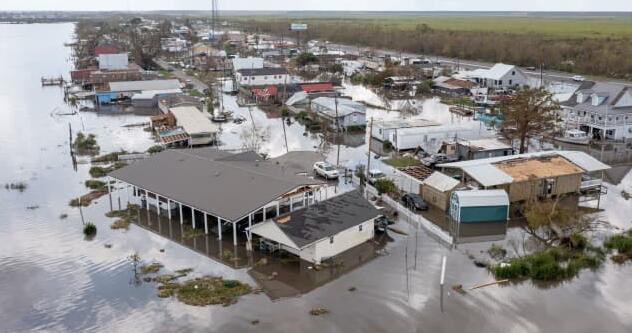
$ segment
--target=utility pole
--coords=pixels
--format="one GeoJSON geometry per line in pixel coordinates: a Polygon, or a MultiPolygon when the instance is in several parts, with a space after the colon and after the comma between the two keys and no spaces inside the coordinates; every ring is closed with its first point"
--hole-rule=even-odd
{"type": "Polygon", "coordinates": [[[369,140],[368,146],[368,150],[367,165],[365,182],[367,182],[369,177],[370,166],[371,162],[371,150],[372,134],[373,122],[373,118],[371,117],[370,121],[369,132],[369,136],[368,140],[369,140]]]}

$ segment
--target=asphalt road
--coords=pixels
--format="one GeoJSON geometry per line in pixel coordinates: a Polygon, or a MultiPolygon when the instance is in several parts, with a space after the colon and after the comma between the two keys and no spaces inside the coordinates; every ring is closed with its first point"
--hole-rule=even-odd
{"type": "Polygon", "coordinates": [[[162,59],[155,58],[154,62],[164,70],[170,71],[175,77],[187,83],[192,85],[194,89],[202,93],[207,89],[209,89],[209,86],[200,80],[193,76],[188,75],[183,71],[169,64],[162,59]]]}

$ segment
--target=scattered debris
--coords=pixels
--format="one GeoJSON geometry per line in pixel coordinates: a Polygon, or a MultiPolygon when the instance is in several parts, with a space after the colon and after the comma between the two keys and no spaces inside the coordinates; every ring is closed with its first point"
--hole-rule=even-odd
{"type": "Polygon", "coordinates": [[[176,274],[183,276],[185,276],[194,271],[193,268],[183,268],[185,269],[180,269],[175,271],[176,274]]]}
{"type": "Polygon", "coordinates": [[[112,248],[112,244],[106,243],[105,242],[104,247],[108,249],[112,248]]]}
{"type": "Polygon", "coordinates": [[[452,286],[452,289],[456,292],[462,295],[466,294],[468,292],[466,292],[461,284],[457,284],[457,285],[452,286]]]}
{"type": "Polygon", "coordinates": [[[328,309],[324,308],[315,308],[309,311],[312,316],[318,316],[328,314],[330,311],[328,309]]]}
{"type": "Polygon", "coordinates": [[[28,186],[25,182],[18,182],[16,183],[9,183],[5,184],[5,189],[10,190],[17,190],[20,192],[21,192],[25,191],[28,186]]]}
{"type": "Polygon", "coordinates": [[[85,207],[89,206],[92,202],[93,201],[101,197],[106,194],[107,194],[107,190],[95,190],[78,198],[75,198],[70,201],[69,204],[72,207],[77,207],[81,206],[85,207]]]}
{"type": "Polygon", "coordinates": [[[487,251],[487,252],[490,256],[492,258],[495,260],[501,260],[505,258],[507,254],[507,250],[503,248],[503,247],[496,244],[492,244],[488,250],[487,251]]]}
{"type": "Polygon", "coordinates": [[[111,229],[116,230],[123,229],[128,230],[133,218],[136,216],[140,208],[138,205],[128,204],[127,208],[123,210],[112,211],[105,214],[106,216],[111,218],[115,217],[119,218],[110,225],[111,229]]]}
{"type": "Polygon", "coordinates": [[[621,192],[621,196],[626,200],[630,200],[628,199],[632,198],[632,194],[631,194],[625,190],[623,190],[621,192]]]}
{"type": "Polygon", "coordinates": [[[163,266],[162,264],[156,262],[146,265],[144,265],[140,267],[140,273],[145,275],[148,274],[153,274],[158,273],[163,266]]]}
{"type": "Polygon", "coordinates": [[[159,252],[164,253],[165,251],[164,247],[163,249],[160,249],[159,252]]]}
{"type": "Polygon", "coordinates": [[[355,287],[351,287],[347,289],[349,290],[347,291],[352,292],[354,292],[358,289],[355,287]]]}
{"type": "Polygon", "coordinates": [[[478,285],[472,287],[468,290],[473,290],[490,286],[494,285],[501,284],[509,282],[509,279],[502,279],[504,280],[499,280],[491,282],[478,285]]]}
{"type": "Polygon", "coordinates": [[[29,210],[35,210],[39,208],[41,208],[37,205],[33,205],[31,206],[27,206],[26,209],[29,210]]]}
{"type": "Polygon", "coordinates": [[[62,220],[67,218],[68,216],[69,215],[65,213],[61,213],[63,214],[60,214],[59,219],[63,219],[62,220]]]}
{"type": "Polygon", "coordinates": [[[221,304],[227,306],[236,303],[237,299],[241,296],[251,293],[252,289],[249,285],[236,280],[225,280],[220,277],[213,277],[208,276],[197,278],[179,283],[172,280],[164,283],[158,288],[159,292],[158,296],[163,298],[172,296],[176,296],[178,300],[188,305],[201,306],[221,304]]]}
{"type": "Polygon", "coordinates": [[[259,324],[260,321],[258,320],[252,320],[251,323],[253,325],[255,325],[259,324]]]}
{"type": "Polygon", "coordinates": [[[268,264],[268,259],[266,258],[262,258],[258,260],[255,264],[256,267],[264,266],[268,264]]]}

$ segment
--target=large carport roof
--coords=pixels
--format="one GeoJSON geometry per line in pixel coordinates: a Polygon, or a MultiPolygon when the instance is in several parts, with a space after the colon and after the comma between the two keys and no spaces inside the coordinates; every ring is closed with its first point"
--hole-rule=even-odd
{"type": "Polygon", "coordinates": [[[110,173],[111,177],[229,221],[235,222],[287,193],[303,186],[319,185],[324,183],[306,176],[305,173],[310,174],[313,161],[323,158],[317,152],[292,152],[291,160],[285,157],[268,160],[262,160],[258,155],[251,152],[232,154],[208,148],[201,149],[167,150],[157,154],[148,159],[140,161],[110,173]]]}

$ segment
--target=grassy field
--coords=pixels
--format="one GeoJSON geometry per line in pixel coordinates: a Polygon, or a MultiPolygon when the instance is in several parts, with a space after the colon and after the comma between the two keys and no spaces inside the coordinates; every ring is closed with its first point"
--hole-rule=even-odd
{"type": "Polygon", "coordinates": [[[466,16],[455,17],[447,16],[380,16],[326,17],[313,18],[289,17],[264,17],[248,18],[263,21],[296,21],[308,23],[341,22],[360,25],[375,24],[405,29],[415,29],[418,25],[427,24],[430,28],[440,30],[463,31],[500,32],[515,34],[536,34],[559,38],[609,38],[632,37],[632,17],[535,17],[479,16],[470,17],[466,16]]]}

